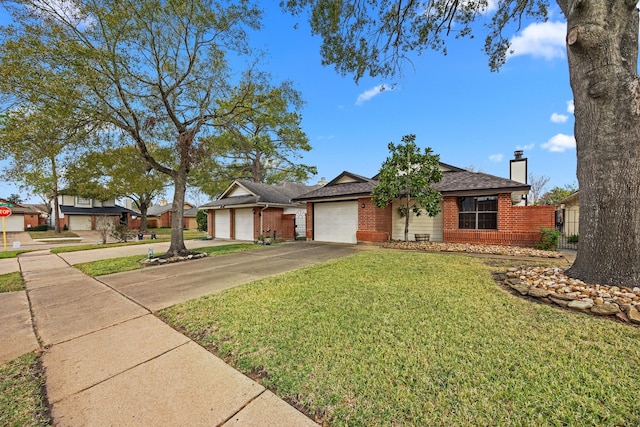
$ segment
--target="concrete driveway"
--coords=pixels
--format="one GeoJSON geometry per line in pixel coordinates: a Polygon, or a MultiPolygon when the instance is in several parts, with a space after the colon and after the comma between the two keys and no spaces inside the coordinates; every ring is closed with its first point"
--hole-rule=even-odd
{"type": "Polygon", "coordinates": [[[265,277],[293,270],[318,263],[350,255],[365,248],[359,246],[310,242],[292,242],[250,251],[212,257],[167,265],[146,268],[134,271],[101,276],[98,280],[153,312],[185,301],[265,277]]]}

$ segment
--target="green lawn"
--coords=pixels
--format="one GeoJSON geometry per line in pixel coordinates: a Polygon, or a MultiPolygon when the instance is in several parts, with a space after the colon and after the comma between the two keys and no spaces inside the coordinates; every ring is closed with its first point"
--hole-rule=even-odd
{"type": "Polygon", "coordinates": [[[44,239],[67,238],[79,238],[79,236],[71,231],[61,231],[60,233],[56,233],[53,229],[48,231],[28,231],[28,233],[32,239],[44,239]]]}
{"type": "Polygon", "coordinates": [[[10,292],[24,290],[24,283],[20,272],[14,272],[0,275],[0,293],[5,292],[10,292]]]}
{"type": "Polygon", "coordinates": [[[23,253],[30,252],[30,250],[9,250],[7,251],[0,251],[0,259],[13,258],[15,258],[19,255],[23,253]]]}
{"type": "Polygon", "coordinates": [[[164,319],[228,361],[313,416],[335,426],[406,425],[432,426],[437,425],[640,425],[640,328],[536,303],[518,297],[502,289],[491,277],[491,272],[502,268],[502,262],[487,266],[480,259],[463,256],[386,251],[366,251],[350,257],[266,279],[169,308],[160,313],[164,319]]]}
{"type": "Polygon", "coordinates": [[[44,375],[37,358],[34,354],[30,353],[14,360],[0,365],[0,425],[5,426],[25,427],[48,426],[52,424],[43,398],[44,392],[44,375]]]}
{"type": "MultiPolygon", "coordinates": [[[[76,264],[74,266],[86,274],[93,277],[144,268],[145,266],[139,262],[145,257],[140,255],[123,257],[96,261],[76,264]]],[[[199,248],[195,249],[196,252],[204,252],[212,256],[257,249],[262,246],[252,244],[243,243],[235,244],[223,245],[199,248]]],[[[156,253],[155,256],[161,256],[163,253],[156,253]]]]}

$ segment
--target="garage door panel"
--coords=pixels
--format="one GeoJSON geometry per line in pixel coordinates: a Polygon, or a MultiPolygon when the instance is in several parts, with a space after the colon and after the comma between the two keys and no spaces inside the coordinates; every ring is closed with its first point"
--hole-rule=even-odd
{"type": "Polygon", "coordinates": [[[230,213],[228,209],[215,211],[215,216],[214,220],[215,228],[215,238],[230,239],[230,213]]]}
{"type": "Polygon", "coordinates": [[[5,232],[20,232],[24,231],[24,216],[20,214],[20,215],[13,214],[9,216],[4,218],[5,226],[5,232]]]}
{"type": "Polygon", "coordinates": [[[357,243],[356,234],[358,227],[358,206],[357,201],[343,201],[341,202],[315,203],[314,207],[314,240],[328,242],[351,243],[357,243]]]}
{"type": "Polygon", "coordinates": [[[92,217],[89,215],[69,215],[68,218],[69,230],[92,230],[92,217]]]}
{"type": "Polygon", "coordinates": [[[235,212],[234,222],[235,226],[235,231],[234,235],[236,240],[254,240],[254,230],[253,232],[254,224],[253,217],[254,217],[252,209],[236,209],[235,212]]]}

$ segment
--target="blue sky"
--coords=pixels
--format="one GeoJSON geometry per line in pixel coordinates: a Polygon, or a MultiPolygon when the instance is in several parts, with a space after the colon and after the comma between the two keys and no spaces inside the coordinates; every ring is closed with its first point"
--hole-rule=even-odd
{"type": "MultiPolygon", "coordinates": [[[[497,74],[489,70],[488,59],[483,51],[484,35],[480,26],[475,39],[449,40],[447,56],[431,51],[411,57],[413,64],[405,64],[403,76],[384,79],[363,78],[357,85],[350,76],[340,77],[331,66],[322,66],[319,52],[320,40],[312,37],[303,17],[294,18],[283,14],[275,3],[271,6],[265,6],[264,27],[253,39],[253,46],[266,48],[269,53],[264,65],[278,80],[291,80],[306,102],[302,112],[304,129],[313,148],[302,161],[318,167],[318,175],[309,181],[315,184],[322,176],[329,180],[345,170],[372,177],[388,155],[387,143],[400,142],[402,135],[416,133],[418,146],[431,147],[443,162],[462,167],[472,166],[483,172],[509,178],[509,166],[514,150],[523,148],[530,174],[550,177],[548,188],[576,183],[576,155],[573,134],[572,93],[569,85],[568,68],[564,44],[565,24],[559,12],[552,10],[549,23],[525,23],[513,40],[514,54],[497,74]]],[[[0,198],[18,191],[11,183],[0,181],[0,198]]]]}

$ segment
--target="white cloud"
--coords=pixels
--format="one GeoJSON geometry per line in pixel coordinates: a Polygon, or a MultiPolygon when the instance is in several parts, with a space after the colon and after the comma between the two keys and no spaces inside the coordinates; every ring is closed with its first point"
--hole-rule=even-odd
{"type": "Polygon", "coordinates": [[[49,16],[65,22],[71,23],[80,30],[84,30],[94,24],[95,20],[91,16],[87,16],[83,13],[75,2],[70,0],[37,0],[33,2],[32,6],[29,6],[32,12],[43,17],[49,16]]]}
{"type": "Polygon", "coordinates": [[[569,149],[574,149],[576,145],[575,137],[573,136],[562,134],[561,133],[554,136],[541,146],[551,152],[563,152],[569,149]]]}
{"type": "Polygon", "coordinates": [[[551,122],[556,123],[563,123],[567,122],[568,118],[568,116],[567,115],[559,114],[554,112],[551,116],[550,118],[551,122]]]}
{"type": "Polygon", "coordinates": [[[509,57],[524,55],[531,55],[534,57],[541,57],[548,60],[556,58],[564,58],[566,55],[566,23],[561,21],[553,22],[533,23],[528,26],[518,35],[514,36],[511,40],[511,44],[509,57]]]}
{"type": "Polygon", "coordinates": [[[394,89],[394,86],[390,86],[385,84],[381,84],[374,87],[360,94],[357,99],[355,104],[359,106],[365,102],[370,100],[374,97],[386,91],[390,91],[394,89]]]}
{"type": "Polygon", "coordinates": [[[574,100],[569,100],[571,101],[567,101],[567,112],[571,114],[574,114],[575,107],[574,106],[574,100]]]}
{"type": "Polygon", "coordinates": [[[530,143],[532,144],[529,144],[521,146],[516,146],[517,151],[518,150],[522,150],[524,151],[528,150],[532,150],[535,146],[535,143],[530,143]]]}
{"type": "Polygon", "coordinates": [[[500,162],[502,161],[504,156],[501,154],[493,154],[489,156],[489,160],[493,162],[500,162]]]}
{"type": "Polygon", "coordinates": [[[334,139],[335,137],[335,135],[320,135],[316,138],[319,140],[327,140],[334,139]]]}

